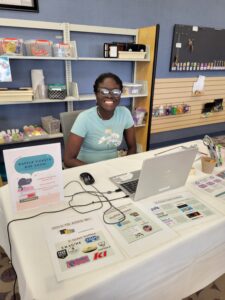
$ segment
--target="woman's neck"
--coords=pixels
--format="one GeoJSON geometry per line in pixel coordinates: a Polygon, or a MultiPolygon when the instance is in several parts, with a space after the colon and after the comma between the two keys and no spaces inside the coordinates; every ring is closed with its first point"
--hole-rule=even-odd
{"type": "Polygon", "coordinates": [[[103,120],[108,120],[112,118],[114,114],[114,111],[107,111],[103,109],[99,106],[97,106],[97,113],[99,117],[103,120]]]}

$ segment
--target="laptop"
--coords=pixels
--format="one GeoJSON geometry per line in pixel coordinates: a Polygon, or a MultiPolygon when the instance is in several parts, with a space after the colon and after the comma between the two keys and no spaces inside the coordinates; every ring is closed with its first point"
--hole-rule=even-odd
{"type": "Polygon", "coordinates": [[[135,201],[139,200],[184,186],[188,177],[190,171],[198,150],[197,146],[193,146],[185,149],[184,146],[181,150],[171,153],[157,156],[144,160],[142,165],[142,169],[128,173],[117,175],[109,178],[113,183],[128,195],[135,201]]]}

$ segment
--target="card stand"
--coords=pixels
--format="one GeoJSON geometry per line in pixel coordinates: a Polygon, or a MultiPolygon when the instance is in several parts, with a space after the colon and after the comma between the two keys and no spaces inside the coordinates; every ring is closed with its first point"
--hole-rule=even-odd
{"type": "Polygon", "coordinates": [[[153,107],[152,117],[173,117],[182,116],[190,113],[191,111],[191,106],[185,103],[181,104],[180,103],[178,104],[171,104],[161,105],[157,107],[153,107]]]}
{"type": "Polygon", "coordinates": [[[73,97],[77,99],[79,99],[79,93],[78,86],[77,82],[71,82],[69,86],[69,96],[73,97]]]}

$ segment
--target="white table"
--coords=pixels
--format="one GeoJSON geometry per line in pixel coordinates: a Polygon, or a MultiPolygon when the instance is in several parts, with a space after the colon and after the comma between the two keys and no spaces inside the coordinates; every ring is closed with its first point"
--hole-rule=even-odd
{"type": "MultiPolygon", "coordinates": [[[[48,248],[43,231],[42,223],[48,221],[48,214],[32,219],[13,223],[10,228],[12,247],[13,263],[17,273],[21,299],[26,300],[36,299],[40,300],[85,299],[95,299],[99,300],[112,299],[124,299],[179,300],[193,293],[207,285],[225,272],[225,217],[197,226],[163,245],[143,254],[86,274],[63,281],[57,283],[48,248]]],[[[97,188],[103,192],[114,188],[108,177],[124,172],[140,168],[143,159],[163,150],[161,149],[139,154],[71,169],[64,170],[65,184],[72,179],[77,180],[81,172],[88,171],[95,177],[97,188]]],[[[8,185],[0,189],[0,243],[9,255],[9,249],[6,231],[6,223],[13,219],[13,214],[11,208],[8,185]]],[[[75,214],[71,209],[57,214],[59,218],[69,218],[75,214]]],[[[195,175],[191,175],[189,180],[203,176],[199,170],[199,162],[196,162],[196,170],[195,175]]],[[[66,206],[66,202],[50,209],[55,210],[66,206]]],[[[23,217],[35,214],[36,211],[23,213],[23,217]]],[[[225,207],[221,205],[220,212],[225,216],[225,207]]],[[[190,142],[186,145],[193,145],[197,142],[190,142]]],[[[108,208],[106,203],[103,210],[108,208]]]]}

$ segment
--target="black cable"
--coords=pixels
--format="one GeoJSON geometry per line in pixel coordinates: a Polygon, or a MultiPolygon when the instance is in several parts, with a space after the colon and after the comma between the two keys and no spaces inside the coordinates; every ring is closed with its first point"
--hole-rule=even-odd
{"type": "Polygon", "coordinates": [[[65,198],[71,197],[72,199],[68,201],[68,207],[59,210],[53,211],[45,211],[28,217],[15,219],[12,220],[7,223],[7,233],[9,244],[9,254],[12,268],[14,269],[15,273],[15,278],[13,288],[13,299],[16,300],[16,288],[17,276],[12,260],[13,260],[12,251],[12,247],[10,235],[10,229],[9,229],[11,224],[18,221],[24,221],[28,220],[47,214],[52,214],[62,212],[67,210],[68,209],[72,209],[78,213],[83,214],[85,214],[103,208],[103,203],[107,203],[111,206],[103,213],[103,222],[109,225],[113,225],[118,223],[124,221],[126,217],[125,214],[112,204],[111,201],[121,200],[120,199],[126,198],[129,196],[125,196],[116,198],[110,200],[104,195],[106,194],[110,194],[116,192],[120,192],[121,190],[122,189],[118,189],[114,191],[100,192],[96,187],[92,185],[92,187],[97,191],[89,191],[85,190],[85,189],[79,181],[73,180],[69,182],[64,186],[64,191],[71,183],[75,183],[79,184],[83,191],[74,193],[75,194],[69,195],[64,195],[65,198]],[[86,204],[72,205],[72,201],[73,201],[75,196],[82,194],[84,194],[87,193],[90,195],[95,196],[100,200],[98,201],[93,201],[89,203],[86,204]],[[122,215],[122,219],[116,222],[111,223],[106,221],[105,216],[110,209],[112,209],[112,208],[117,211],[122,215]],[[76,207],[86,207],[90,205],[97,204],[100,203],[100,207],[88,211],[82,212],[76,209],[76,207]],[[102,198],[106,199],[104,200],[100,199],[102,198]]]}

